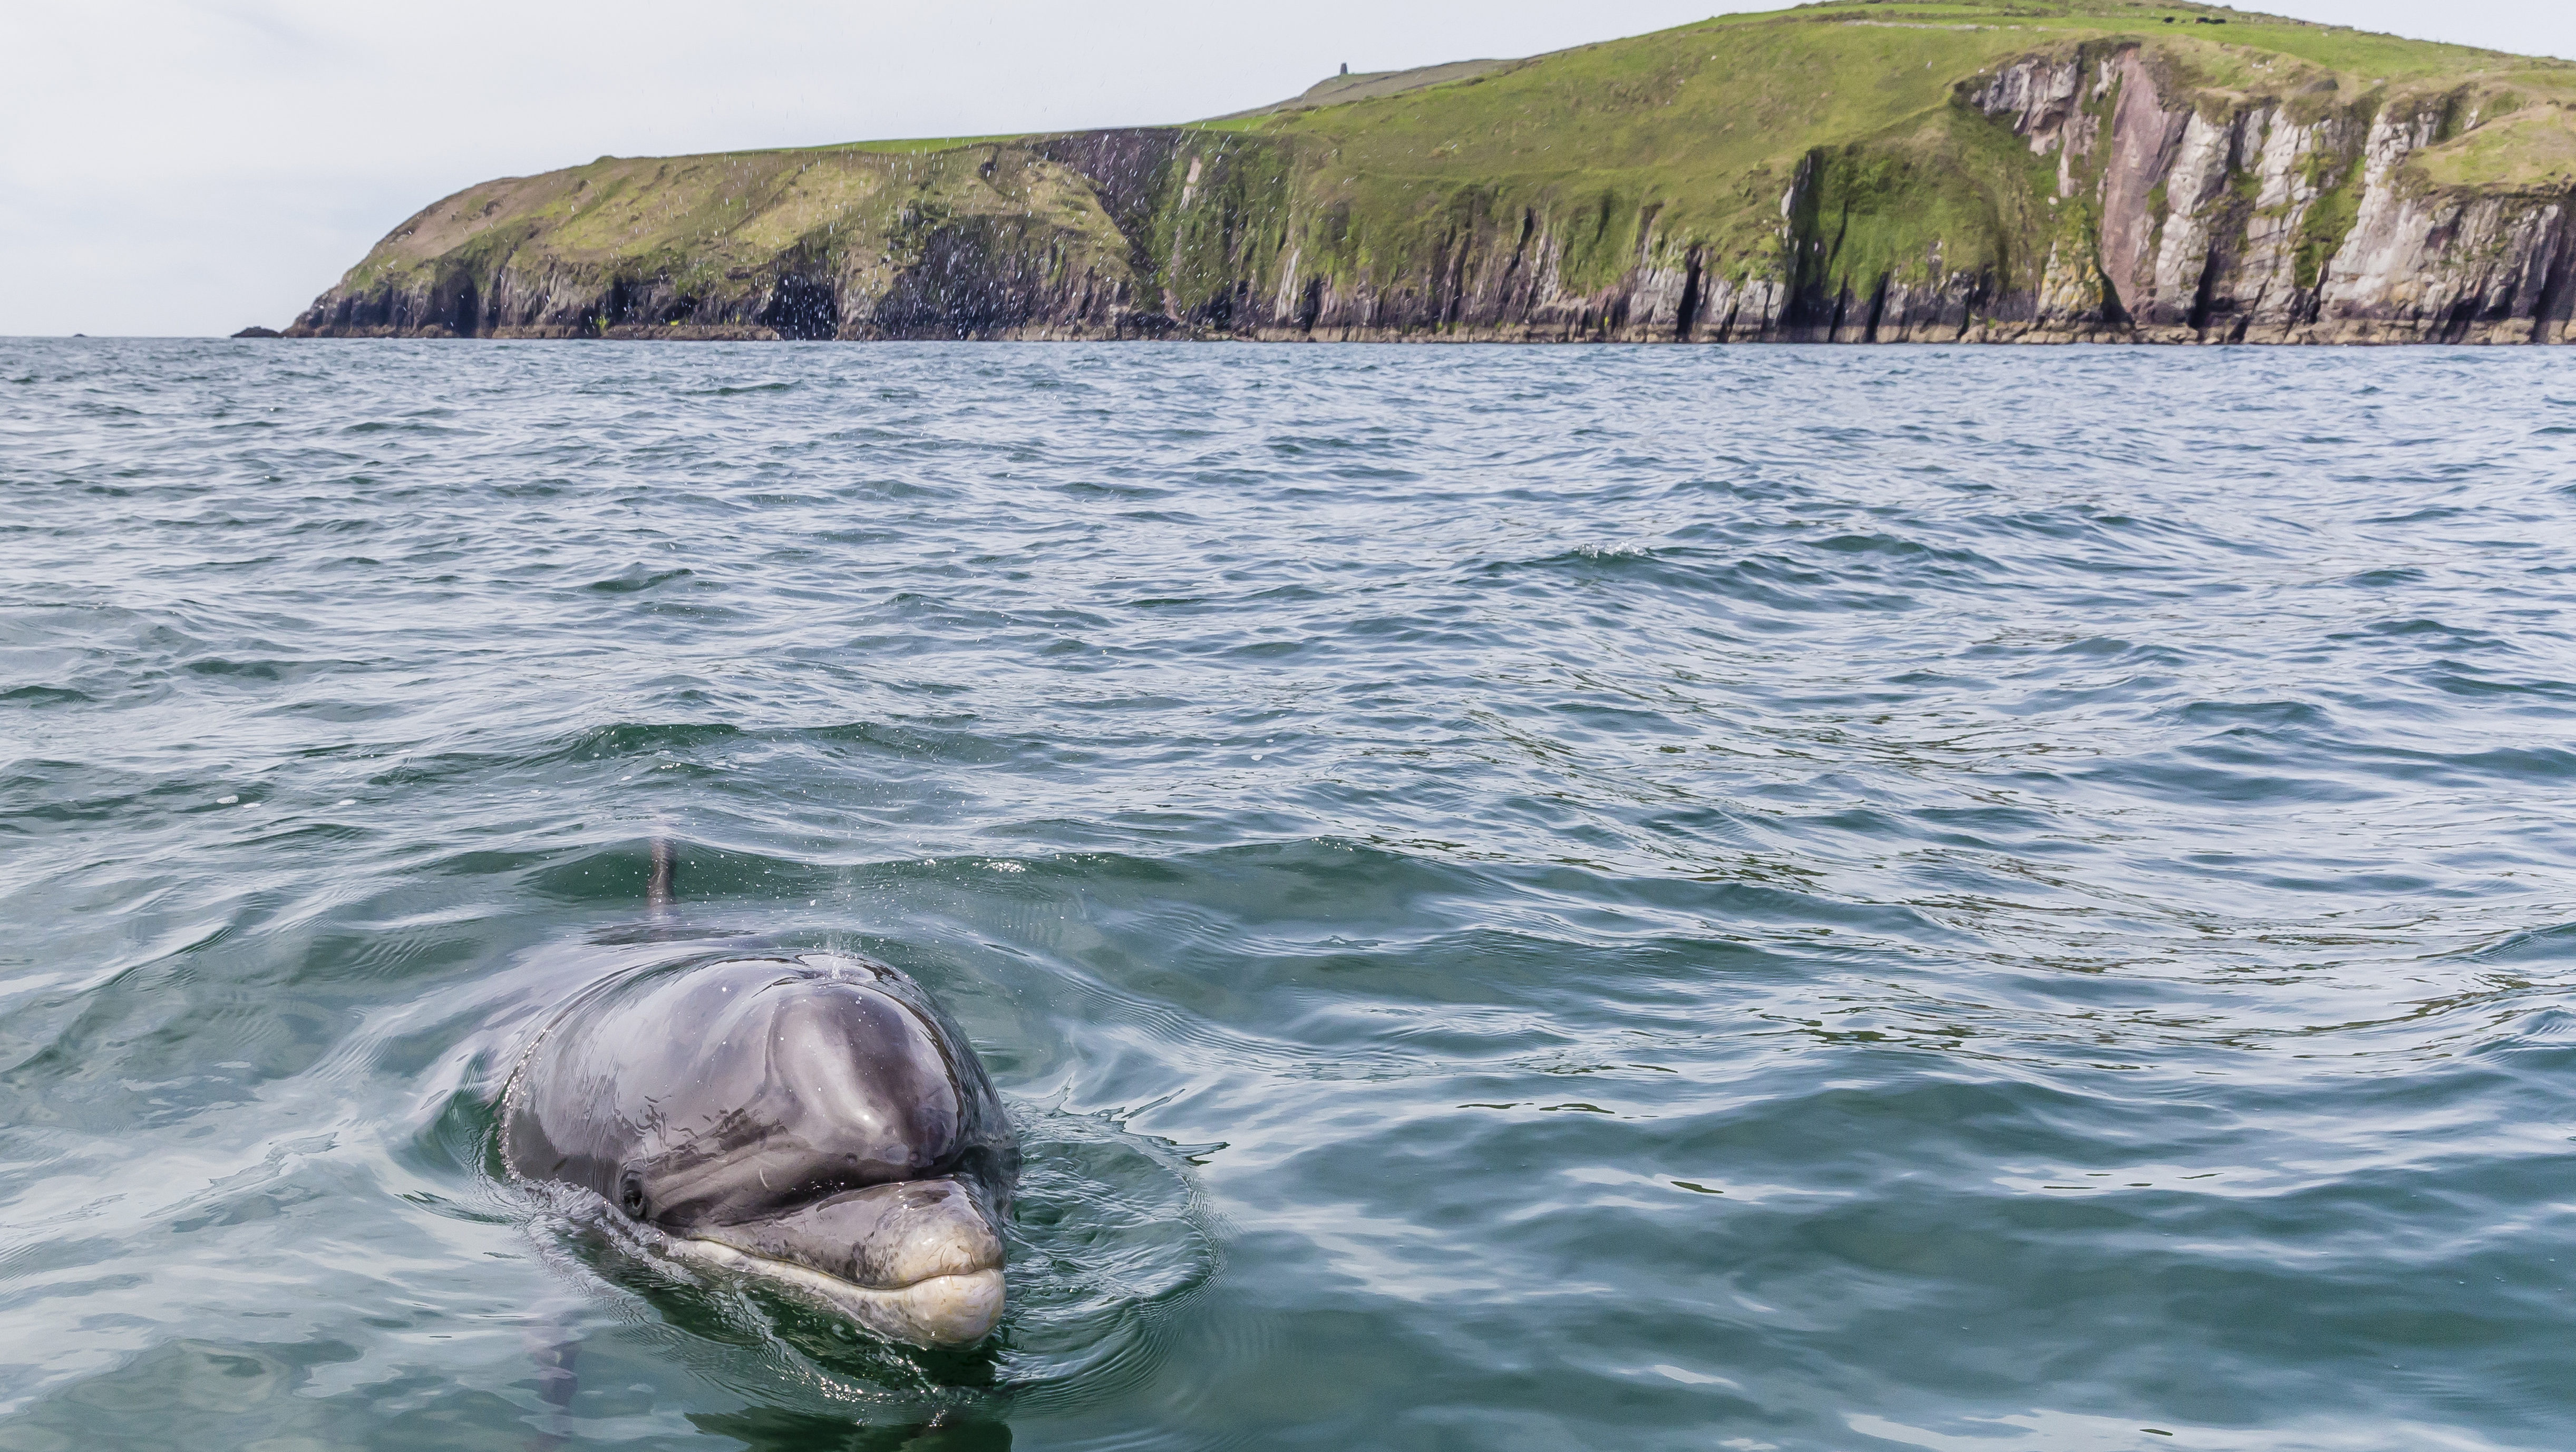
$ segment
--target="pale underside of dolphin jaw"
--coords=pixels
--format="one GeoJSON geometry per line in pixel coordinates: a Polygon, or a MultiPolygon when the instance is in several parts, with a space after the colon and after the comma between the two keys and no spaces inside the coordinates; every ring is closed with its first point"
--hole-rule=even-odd
{"type": "Polygon", "coordinates": [[[677,1253],[707,1265],[754,1276],[821,1304],[886,1337],[920,1346],[960,1346],[983,1339],[998,1323],[1004,1306],[1004,1276],[998,1267],[934,1276],[897,1288],[870,1288],[790,1262],[751,1254],[713,1240],[674,1235],[669,1243],[677,1253]]]}

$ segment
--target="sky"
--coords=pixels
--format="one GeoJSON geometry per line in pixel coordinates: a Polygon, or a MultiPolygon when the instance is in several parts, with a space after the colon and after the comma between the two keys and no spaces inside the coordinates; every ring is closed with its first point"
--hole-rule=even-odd
{"type": "MultiPolygon", "coordinates": [[[[0,335],[223,335],[249,324],[282,327],[396,224],[431,201],[478,181],[623,155],[1170,122],[1219,114],[1291,96],[1346,63],[1361,72],[1475,57],[1524,55],[1686,23],[1726,9],[1779,8],[1762,0],[1369,0],[1303,0],[1290,10],[1174,0],[988,0],[972,5],[862,1],[450,0],[432,7],[371,0],[111,0],[50,4],[0,6],[0,335]]],[[[2576,2],[2545,0],[2270,0],[2269,12],[2513,51],[2576,57],[2576,2]]]]}

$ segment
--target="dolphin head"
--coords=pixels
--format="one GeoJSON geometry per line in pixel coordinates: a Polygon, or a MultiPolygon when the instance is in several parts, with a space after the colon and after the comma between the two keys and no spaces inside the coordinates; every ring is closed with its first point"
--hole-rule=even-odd
{"type": "Polygon", "coordinates": [[[1002,1235],[1019,1157],[989,1080],[970,1048],[919,988],[893,969],[837,954],[738,958],[678,966],[614,985],[577,1003],[550,1027],[514,1075],[504,1112],[503,1156],[515,1174],[593,1188],[625,1216],[660,1230],[683,1257],[756,1275],[826,1305],[883,1334],[919,1345],[962,1345],[984,1337],[1003,1308],[1002,1235]]]}

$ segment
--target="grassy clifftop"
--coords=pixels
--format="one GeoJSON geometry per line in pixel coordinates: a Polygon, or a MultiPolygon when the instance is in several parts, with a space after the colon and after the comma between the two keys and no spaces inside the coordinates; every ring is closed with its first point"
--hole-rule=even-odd
{"type": "MultiPolygon", "coordinates": [[[[1355,336],[1829,336],[1861,305],[1882,320],[1893,296],[1903,336],[2009,331],[2086,336],[2146,326],[2168,261],[2242,305],[2217,312],[2317,324],[2339,276],[2397,264],[2452,291],[2494,288],[2460,258],[2344,255],[2387,205],[2494,207],[2489,242],[2540,270],[2512,287],[2507,311],[2555,305],[2548,273],[2564,239],[2533,218],[2576,185],[2576,65],[2193,6],[2110,0],[1838,0],[1785,12],[1736,16],[1532,58],[1331,79],[1293,102],[1199,124],[1116,132],[881,143],[645,160],[618,159],[470,188],[427,209],[380,242],[297,326],[300,332],[710,336],[1079,336],[1169,332],[1355,336]]],[[[2206,332],[2213,304],[2203,297],[2172,324],[2206,332]]]]}
{"type": "Polygon", "coordinates": [[[1100,265],[1124,278],[1129,245],[1088,181],[1015,145],[941,142],[639,159],[602,158],[582,167],[482,184],[432,205],[379,243],[335,291],[342,295],[419,293],[428,306],[408,331],[495,332],[483,319],[494,307],[538,309],[526,330],[543,335],[656,325],[676,336],[739,336],[748,327],[807,337],[820,325],[814,288],[894,288],[920,260],[933,234],[967,224],[1011,232],[1076,267],[1100,265]]]}
{"type": "Polygon", "coordinates": [[[2439,94],[2494,115],[2522,110],[2529,125],[2463,137],[2418,159],[2427,179],[2462,187],[2513,183],[2575,131],[2561,106],[2576,102],[2576,66],[2192,6],[2098,3],[1843,3],[1743,16],[1546,56],[1499,74],[1341,107],[1220,124],[1314,142],[1330,156],[1313,181],[1318,196],[1375,220],[1426,214],[1425,197],[1477,191],[1556,204],[1588,193],[1599,222],[1569,238],[1567,279],[1578,287],[1607,284],[1632,257],[1640,226],[1704,241],[1723,254],[1754,254],[1777,232],[1779,199],[1802,160],[1820,149],[1863,144],[1879,150],[1884,179],[1908,204],[1889,213],[1891,251],[1956,231],[1950,209],[1989,203],[1954,184],[2027,162],[1951,102],[1960,85],[2007,60],[2127,37],[2149,46],[2159,67],[2204,110],[2275,97],[2299,120],[2405,94],[2439,94]]]}

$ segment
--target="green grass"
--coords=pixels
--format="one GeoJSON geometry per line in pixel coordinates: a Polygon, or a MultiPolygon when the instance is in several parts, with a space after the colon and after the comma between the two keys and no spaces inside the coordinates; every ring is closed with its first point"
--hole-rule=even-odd
{"type": "Polygon", "coordinates": [[[2433,187],[2522,191],[2563,191],[2576,187],[2576,123],[2567,112],[2554,105],[2528,107],[2505,114],[2450,141],[2411,156],[2406,168],[2409,179],[2433,187]]]}
{"type": "Polygon", "coordinates": [[[2293,252],[2294,283],[2301,288],[2316,288],[2328,261],[2340,250],[2358,218],[2362,194],[2361,159],[2356,148],[2339,155],[2321,151],[2310,156],[2306,181],[2320,190],[2302,217],[2293,252]]]}
{"type": "Polygon", "coordinates": [[[851,151],[882,155],[924,155],[971,146],[1011,143],[1026,139],[1030,133],[1006,133],[980,136],[863,141],[804,148],[782,148],[782,152],[794,153],[851,151]]]}

